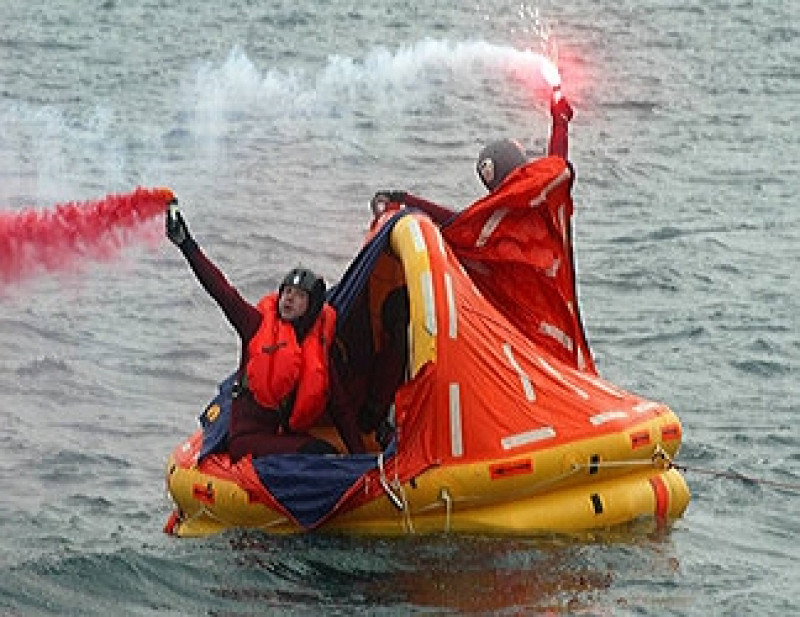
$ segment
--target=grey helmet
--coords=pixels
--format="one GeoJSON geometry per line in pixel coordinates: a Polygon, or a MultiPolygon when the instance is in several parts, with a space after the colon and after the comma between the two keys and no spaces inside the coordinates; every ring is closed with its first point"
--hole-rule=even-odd
{"type": "Polygon", "coordinates": [[[510,139],[504,139],[488,143],[479,154],[476,166],[476,170],[482,181],[489,191],[494,191],[511,172],[525,164],[528,160],[522,146],[518,141],[510,139]]]}
{"type": "Polygon", "coordinates": [[[309,302],[307,311],[292,322],[297,336],[298,344],[302,341],[315,322],[325,301],[326,287],[324,280],[309,269],[298,267],[290,271],[284,278],[279,288],[279,295],[286,286],[293,286],[303,290],[309,294],[309,302]]]}
{"type": "Polygon", "coordinates": [[[290,271],[284,278],[278,291],[282,291],[284,287],[289,286],[297,287],[308,293],[311,297],[324,295],[325,291],[325,286],[324,281],[309,269],[298,267],[290,271]]]}

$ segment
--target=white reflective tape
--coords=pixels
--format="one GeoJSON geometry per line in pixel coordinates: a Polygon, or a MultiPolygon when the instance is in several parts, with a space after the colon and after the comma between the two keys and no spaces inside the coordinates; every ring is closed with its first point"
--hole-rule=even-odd
{"type": "Polygon", "coordinates": [[[432,276],[431,271],[425,271],[420,273],[420,283],[424,302],[425,320],[425,326],[429,334],[433,336],[437,334],[435,303],[432,276]]]}
{"type": "Polygon", "coordinates": [[[592,375],[582,373],[581,376],[584,380],[590,383],[597,388],[617,398],[624,398],[624,393],[610,384],[592,375]]]}
{"type": "Polygon", "coordinates": [[[651,401],[644,401],[637,404],[632,408],[635,412],[640,414],[655,410],[661,408],[662,404],[651,401]]]}
{"type": "Polygon", "coordinates": [[[558,371],[553,367],[543,358],[539,357],[539,363],[549,374],[562,384],[571,390],[580,397],[587,401],[590,398],[588,393],[569,381],[558,371]]]}
{"type": "Polygon", "coordinates": [[[577,349],[577,365],[580,370],[585,370],[587,366],[586,363],[582,350],[579,346],[577,349]]]}
{"type": "Polygon", "coordinates": [[[463,445],[463,433],[460,400],[460,389],[458,383],[449,383],[449,408],[450,420],[451,442],[451,453],[453,457],[462,457],[464,452],[463,445]]]}
{"type": "Polygon", "coordinates": [[[549,426],[505,437],[501,441],[501,445],[504,450],[507,450],[556,437],[556,432],[553,428],[549,426]]]}
{"type": "Polygon", "coordinates": [[[457,337],[458,316],[456,306],[452,278],[449,273],[445,273],[444,278],[446,297],[448,309],[448,334],[451,339],[456,339],[457,337]]]}
{"type": "Polygon", "coordinates": [[[556,278],[559,269],[562,261],[558,258],[554,258],[552,264],[545,271],[545,275],[550,278],[556,278]]]}
{"type": "Polygon", "coordinates": [[[494,211],[484,224],[475,245],[478,248],[483,247],[499,225],[508,212],[508,208],[499,208],[494,211]]]}
{"type": "Polygon", "coordinates": [[[613,410],[594,415],[590,417],[591,425],[598,426],[611,421],[619,419],[624,419],[628,418],[627,412],[619,410],[613,410]]]}
{"type": "Polygon", "coordinates": [[[563,347],[571,352],[573,351],[574,342],[572,338],[560,329],[554,325],[546,322],[541,322],[539,328],[541,332],[554,339],[560,343],[563,347]]]}
{"type": "Polygon", "coordinates": [[[426,247],[423,235],[417,220],[412,218],[409,225],[409,229],[411,236],[413,245],[416,252],[422,252],[426,251],[426,247]]]}
{"type": "Polygon", "coordinates": [[[524,393],[528,401],[532,402],[536,400],[535,392],[530,378],[523,370],[517,362],[513,354],[513,350],[509,344],[505,343],[503,346],[503,350],[510,364],[516,371],[520,379],[524,393]]]}
{"type": "Polygon", "coordinates": [[[535,208],[544,202],[550,192],[562,182],[569,179],[571,174],[568,167],[567,167],[537,195],[529,202],[530,207],[535,208]]]}
{"type": "Polygon", "coordinates": [[[438,227],[433,227],[436,234],[437,244],[438,250],[443,259],[446,259],[446,253],[445,244],[441,233],[440,232],[438,227]]]}

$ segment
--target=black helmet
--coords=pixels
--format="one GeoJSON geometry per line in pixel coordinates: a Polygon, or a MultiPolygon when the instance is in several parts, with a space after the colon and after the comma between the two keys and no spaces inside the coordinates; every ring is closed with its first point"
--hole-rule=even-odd
{"type": "Polygon", "coordinates": [[[326,286],[323,279],[310,270],[298,267],[290,271],[284,278],[279,288],[279,295],[286,286],[293,286],[306,291],[309,295],[309,301],[308,308],[304,314],[292,322],[296,332],[298,343],[302,341],[315,322],[321,310],[325,300],[326,286]]]}
{"type": "Polygon", "coordinates": [[[287,286],[291,286],[299,288],[308,293],[310,297],[315,298],[324,296],[325,292],[325,282],[312,271],[308,269],[298,267],[290,271],[284,278],[278,291],[282,291],[287,286]]]}
{"type": "Polygon", "coordinates": [[[525,164],[528,160],[521,145],[516,140],[504,139],[489,143],[481,151],[478,157],[476,168],[479,176],[489,191],[495,190],[511,172],[525,164]]]}

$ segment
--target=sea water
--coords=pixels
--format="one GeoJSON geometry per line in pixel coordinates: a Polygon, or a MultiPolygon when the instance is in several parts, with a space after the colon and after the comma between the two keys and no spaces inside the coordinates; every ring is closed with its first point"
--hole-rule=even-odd
{"type": "Polygon", "coordinates": [[[154,221],[115,256],[74,262],[0,287],[0,615],[486,614],[786,615],[800,613],[798,370],[800,366],[800,232],[799,193],[800,5],[794,1],[746,2],[656,0],[521,3],[504,1],[397,3],[372,0],[202,2],[135,0],[0,0],[0,209],[7,213],[163,184],[174,189],[194,236],[251,301],[274,288],[286,270],[301,263],[336,281],[361,244],[375,190],[405,189],[458,209],[483,195],[473,162],[484,141],[508,135],[543,153],[549,125],[546,94],[530,77],[530,52],[544,52],[557,59],[574,109],[569,155],[577,170],[575,236],[582,313],[600,373],[615,384],[674,407],[685,427],[681,463],[694,496],[685,516],[664,534],[634,528],[585,538],[411,537],[373,540],[311,535],[283,539],[242,531],[199,540],[177,540],[160,532],[171,509],[163,479],[166,456],[196,425],[196,416],[239,357],[237,338],[154,221]]]}

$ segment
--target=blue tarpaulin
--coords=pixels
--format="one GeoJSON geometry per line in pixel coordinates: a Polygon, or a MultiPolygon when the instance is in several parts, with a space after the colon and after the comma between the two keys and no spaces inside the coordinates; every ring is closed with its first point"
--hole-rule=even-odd
{"type": "MultiPolygon", "coordinates": [[[[288,510],[300,524],[307,528],[315,526],[332,510],[347,491],[363,474],[377,466],[377,458],[375,454],[353,455],[281,454],[255,458],[253,463],[261,482],[274,498],[288,510]]],[[[390,232],[397,220],[409,212],[400,210],[369,243],[365,245],[350,265],[339,283],[328,290],[327,301],[337,312],[337,323],[342,324],[359,295],[363,292],[373,268],[388,244],[390,232]]],[[[209,404],[199,418],[203,431],[203,444],[198,460],[226,448],[233,390],[236,375],[232,374],[220,384],[218,394],[209,404]]]]}
{"type": "Polygon", "coordinates": [[[348,455],[283,454],[256,458],[253,464],[261,481],[275,499],[287,509],[304,528],[313,528],[334,508],[341,498],[360,477],[377,466],[377,458],[376,454],[348,455]]]}

